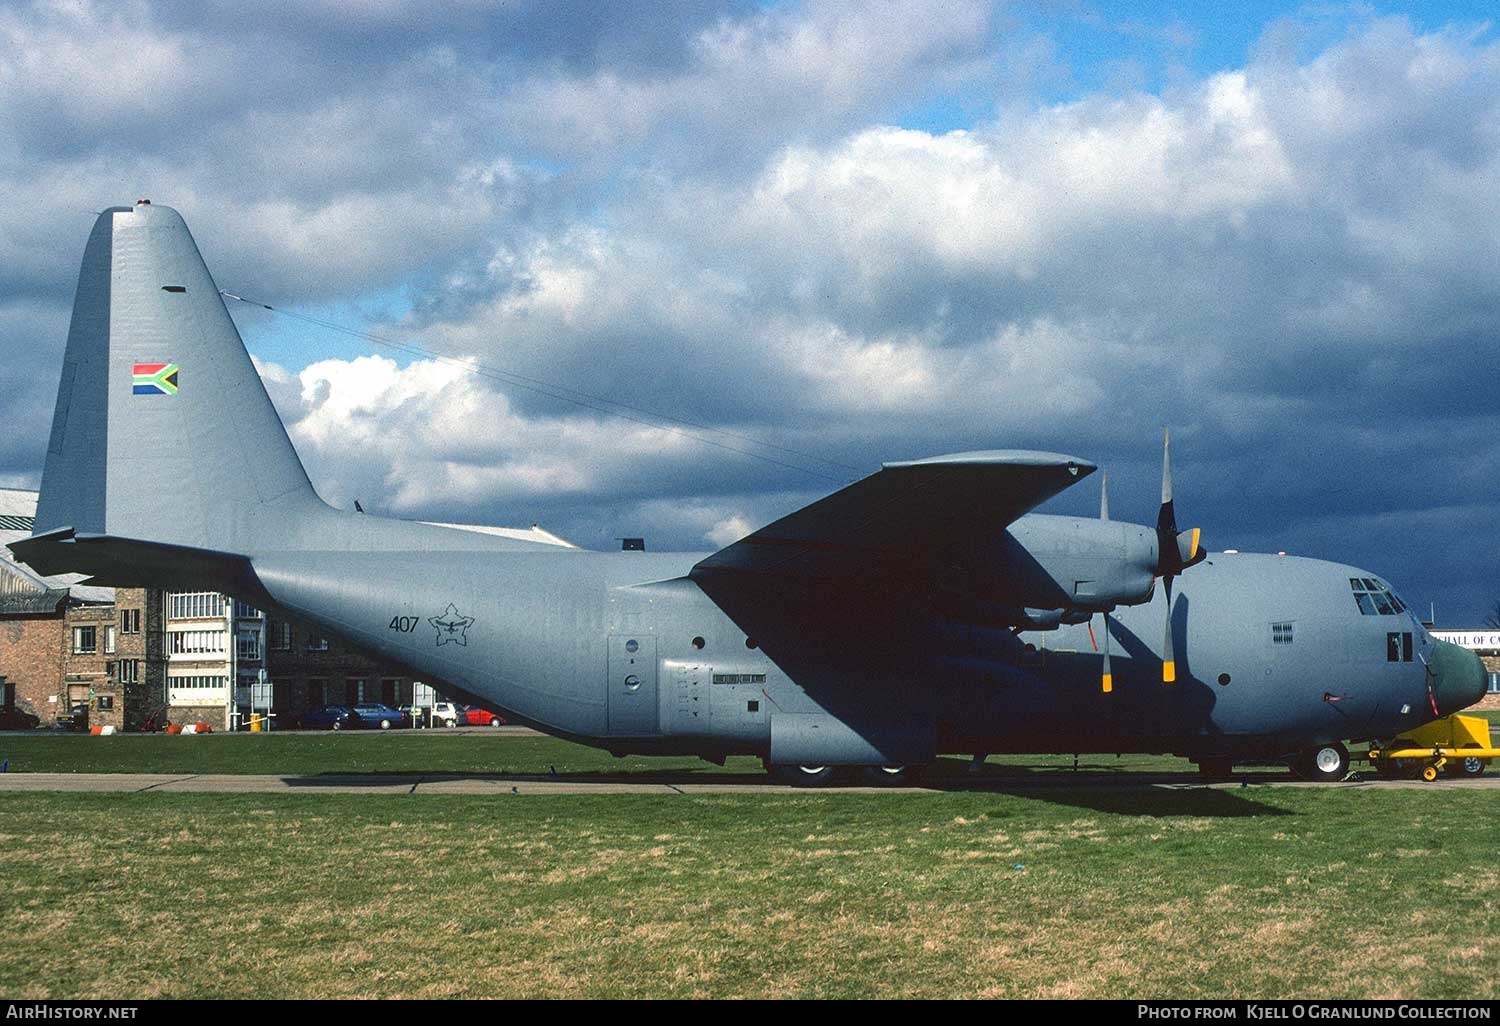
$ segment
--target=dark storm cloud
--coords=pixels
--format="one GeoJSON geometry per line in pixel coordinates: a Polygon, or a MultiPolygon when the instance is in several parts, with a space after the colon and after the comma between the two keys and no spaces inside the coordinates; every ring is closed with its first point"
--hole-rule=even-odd
{"type": "MultiPolygon", "coordinates": [[[[645,533],[656,548],[717,546],[888,460],[975,448],[1028,447],[1070,452],[1108,465],[1116,514],[1148,522],[1155,511],[1161,425],[1173,425],[1179,507],[1214,543],[1354,561],[1389,577],[1411,601],[1478,615],[1500,588],[1495,545],[1500,422],[1488,393],[1500,370],[1500,52],[1486,32],[1416,33],[1404,20],[1354,20],[1313,46],[1278,26],[1243,69],[1144,93],[1116,74],[1117,91],[1032,107],[1019,100],[1064,55],[977,5],[799,5],[292,5],[263,10],[185,4],[13,9],[0,16],[0,78],[15,114],[0,130],[0,181],[29,213],[0,230],[0,334],[10,359],[4,383],[47,382],[4,408],[33,427],[0,447],[0,477],[39,461],[73,279],[92,209],[140,193],[183,209],[220,283],[280,304],[310,304],[409,289],[413,308],[372,327],[478,365],[371,358],[262,369],[316,483],[330,500],[427,518],[542,524],[588,545],[645,533]],[[513,374],[692,422],[655,428],[504,383],[513,374]],[[974,114],[962,133],[892,127],[894,115],[946,97],[974,114]],[[990,122],[976,89],[1004,98],[1004,118],[990,122]]],[[[1057,506],[1084,515],[1098,510],[1091,484],[1057,506]]],[[[244,321],[252,350],[265,320],[244,321]]]]}

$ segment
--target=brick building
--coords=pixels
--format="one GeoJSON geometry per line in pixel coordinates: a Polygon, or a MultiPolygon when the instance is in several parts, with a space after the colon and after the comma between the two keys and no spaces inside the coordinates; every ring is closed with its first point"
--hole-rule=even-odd
{"type": "Polygon", "coordinates": [[[165,665],[162,650],[159,618],[151,615],[159,605],[159,593],[138,589],[116,589],[87,585],[79,575],[43,577],[12,558],[7,543],[30,534],[36,493],[0,489],[0,682],[0,704],[36,716],[41,726],[100,724],[133,730],[163,712],[165,665]]]}

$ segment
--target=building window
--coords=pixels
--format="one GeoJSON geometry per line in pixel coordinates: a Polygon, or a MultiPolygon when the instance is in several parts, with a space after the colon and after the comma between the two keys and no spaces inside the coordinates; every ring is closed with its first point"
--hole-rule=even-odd
{"type": "Polygon", "coordinates": [[[103,694],[96,697],[97,706],[100,711],[112,711],[114,707],[114,696],[111,694],[103,694]]]}
{"type": "Polygon", "coordinates": [[[315,708],[326,704],[326,679],[318,678],[310,678],[307,683],[307,704],[309,708],[315,708]]]}
{"type": "Polygon", "coordinates": [[[307,651],[328,651],[329,646],[326,637],[315,631],[309,633],[307,640],[307,651]]]}
{"type": "Polygon", "coordinates": [[[239,634],[236,640],[236,654],[239,659],[249,661],[257,661],[261,659],[261,650],[259,633],[251,631],[239,634]]]}
{"type": "Polygon", "coordinates": [[[169,705],[187,705],[216,704],[224,700],[230,681],[227,675],[199,675],[169,676],[167,683],[169,705]]]}
{"type": "Polygon", "coordinates": [[[140,609],[125,609],[120,611],[120,634],[140,634],[140,609]]]}
{"type": "Polygon", "coordinates": [[[262,615],[261,611],[243,601],[235,600],[235,617],[241,619],[259,619],[262,615]]]}
{"type": "Polygon", "coordinates": [[[123,684],[132,684],[139,683],[139,660],[122,660],[117,664],[119,673],[118,680],[123,684]]]}
{"type": "Polygon", "coordinates": [[[169,685],[172,690],[187,689],[194,690],[217,689],[225,689],[227,679],[226,675],[189,675],[187,676],[173,676],[169,678],[169,685]]]}
{"type": "Polygon", "coordinates": [[[292,630],[290,622],[271,620],[268,625],[269,638],[268,647],[275,651],[290,651],[292,647],[292,630]]]}
{"type": "Polygon", "coordinates": [[[97,651],[96,628],[92,626],[73,627],[73,644],[72,651],[76,654],[91,654],[97,651]]]}
{"type": "Polygon", "coordinates": [[[174,655],[220,654],[226,653],[226,632],[222,630],[193,630],[189,631],[173,631],[170,635],[171,640],[170,653],[174,655]]]}
{"type": "Polygon", "coordinates": [[[366,702],[366,679],[360,678],[358,679],[347,679],[345,684],[346,704],[354,705],[366,702]]]}
{"type": "Polygon", "coordinates": [[[170,593],[169,598],[170,617],[175,619],[216,617],[222,618],[225,611],[225,596],[216,592],[197,592],[193,593],[170,593]]]}
{"type": "Polygon", "coordinates": [[[116,629],[113,625],[105,626],[105,633],[104,650],[105,654],[113,654],[116,650],[116,629]]]}
{"type": "Polygon", "coordinates": [[[1293,641],[1293,622],[1280,622],[1271,624],[1272,640],[1274,645],[1291,645],[1293,641]]]}

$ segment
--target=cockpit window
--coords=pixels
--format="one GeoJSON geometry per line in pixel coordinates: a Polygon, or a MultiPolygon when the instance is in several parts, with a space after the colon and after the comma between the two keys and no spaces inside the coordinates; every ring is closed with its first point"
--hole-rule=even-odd
{"type": "Polygon", "coordinates": [[[1405,611],[1405,606],[1383,583],[1371,578],[1349,578],[1350,584],[1357,605],[1362,615],[1396,615],[1405,611]]]}

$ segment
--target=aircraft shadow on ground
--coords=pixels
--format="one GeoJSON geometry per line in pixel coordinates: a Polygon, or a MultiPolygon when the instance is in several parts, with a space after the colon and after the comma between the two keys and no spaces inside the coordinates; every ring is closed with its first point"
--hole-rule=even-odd
{"type": "MultiPolygon", "coordinates": [[[[973,776],[939,772],[921,781],[921,788],[942,793],[1001,794],[1113,814],[1153,816],[1193,816],[1224,818],[1296,815],[1290,811],[1256,801],[1245,790],[1189,786],[1165,787],[1161,784],[1193,785],[1196,775],[1150,772],[1075,773],[1069,770],[1022,770],[973,776]]],[[[355,774],[329,771],[314,775],[284,777],[287,784],[295,788],[354,787],[388,788],[400,783],[422,784],[469,781],[497,785],[544,782],[598,785],[657,785],[662,786],[718,784],[759,788],[774,783],[763,773],[727,773],[677,769],[656,771],[598,771],[550,774],[429,772],[387,770],[355,774]]],[[[841,790],[810,788],[801,793],[835,795],[841,790]]]]}
{"type": "Polygon", "coordinates": [[[1295,816],[1295,812],[1260,802],[1239,791],[1203,787],[1183,788],[1135,788],[1112,786],[1102,789],[1080,785],[1076,788],[1065,787],[997,789],[1000,793],[1102,813],[1155,817],[1249,818],[1295,816]]]}

